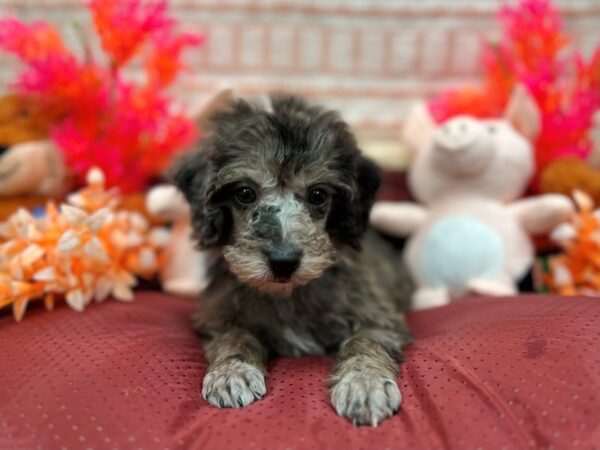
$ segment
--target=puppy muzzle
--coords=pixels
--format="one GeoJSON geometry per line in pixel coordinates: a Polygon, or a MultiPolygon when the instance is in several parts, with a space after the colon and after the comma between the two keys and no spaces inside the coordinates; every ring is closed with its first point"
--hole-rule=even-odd
{"type": "Polygon", "coordinates": [[[269,266],[274,278],[278,282],[288,282],[296,270],[299,268],[301,260],[301,252],[292,247],[291,245],[283,243],[279,243],[267,252],[266,251],[266,256],[269,266]]]}

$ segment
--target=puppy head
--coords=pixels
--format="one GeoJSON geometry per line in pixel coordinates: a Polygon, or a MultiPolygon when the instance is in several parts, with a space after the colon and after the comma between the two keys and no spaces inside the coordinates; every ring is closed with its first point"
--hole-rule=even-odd
{"type": "Polygon", "coordinates": [[[232,273],[242,281],[266,292],[290,293],[294,286],[302,285],[321,276],[325,269],[334,263],[340,248],[347,245],[358,249],[368,222],[368,216],[379,182],[377,167],[361,155],[352,134],[337,113],[308,105],[300,99],[289,96],[273,96],[261,105],[239,99],[232,101],[213,116],[199,150],[184,157],[175,170],[174,181],[190,203],[195,237],[203,248],[215,246],[222,247],[224,256],[232,273]]]}

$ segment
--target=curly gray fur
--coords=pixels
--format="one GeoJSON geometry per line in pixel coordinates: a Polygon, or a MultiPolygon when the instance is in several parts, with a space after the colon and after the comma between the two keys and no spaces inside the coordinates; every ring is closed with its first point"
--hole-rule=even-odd
{"type": "Polygon", "coordinates": [[[336,367],[330,380],[333,406],[338,413],[358,424],[376,425],[398,409],[401,397],[396,381],[402,349],[411,339],[402,314],[407,308],[411,287],[399,254],[374,232],[368,229],[368,215],[379,184],[379,173],[375,165],[362,156],[349,129],[336,113],[312,106],[294,96],[271,96],[269,107],[242,100],[233,101],[214,116],[207,136],[200,143],[200,148],[183,159],[176,169],[174,180],[190,202],[195,236],[202,248],[213,248],[221,254],[212,268],[212,281],[201,297],[195,325],[205,340],[209,365],[203,388],[203,397],[217,407],[242,407],[264,396],[267,358],[277,355],[291,356],[338,353],[336,367]],[[270,254],[282,246],[298,256],[297,266],[289,276],[278,276],[270,254]],[[241,189],[250,189],[254,195],[241,202],[237,196],[241,189]],[[318,188],[324,201],[310,202],[310,193],[318,188]]]}

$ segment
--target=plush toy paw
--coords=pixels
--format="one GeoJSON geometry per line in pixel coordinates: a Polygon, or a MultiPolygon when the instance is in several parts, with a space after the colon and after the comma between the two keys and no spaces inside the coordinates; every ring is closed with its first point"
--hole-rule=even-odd
{"type": "Polygon", "coordinates": [[[517,291],[516,287],[510,282],[504,282],[496,280],[480,279],[476,279],[469,281],[467,286],[470,292],[487,295],[500,296],[506,296],[515,295],[517,291]]]}
{"type": "Polygon", "coordinates": [[[423,287],[414,292],[412,299],[412,309],[419,310],[443,306],[451,302],[450,294],[447,289],[443,287],[436,288],[432,287],[423,287]]]}
{"type": "Polygon", "coordinates": [[[332,404],[338,414],[351,420],[354,425],[370,425],[375,427],[382,421],[396,413],[401,403],[401,394],[395,380],[375,375],[369,372],[358,370],[352,370],[341,377],[331,391],[332,404]]]}
{"type": "Polygon", "coordinates": [[[214,406],[222,408],[238,408],[246,406],[263,397],[266,393],[265,378],[263,373],[255,367],[245,362],[237,360],[232,360],[219,364],[209,369],[204,378],[202,391],[202,395],[204,399],[214,406]]]}

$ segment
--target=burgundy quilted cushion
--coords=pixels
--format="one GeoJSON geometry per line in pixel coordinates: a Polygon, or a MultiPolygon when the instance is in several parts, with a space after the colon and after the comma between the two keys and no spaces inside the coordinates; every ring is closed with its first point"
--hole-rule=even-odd
{"type": "Polygon", "coordinates": [[[376,428],[355,428],[331,409],[324,381],[332,366],[332,358],[277,359],[271,363],[267,397],[243,410],[218,410],[200,399],[200,386],[205,367],[200,345],[191,329],[189,317],[194,307],[190,300],[153,293],[139,293],[134,304],[107,303],[78,314],[63,307],[54,312],[30,311],[22,324],[13,324],[10,315],[0,319],[0,449],[232,449],[300,449],[469,448],[510,449],[542,448],[571,449],[600,447],[600,300],[533,297],[506,299],[474,298],[443,308],[413,314],[409,320],[417,339],[408,352],[399,380],[404,397],[401,413],[376,428]]]}

